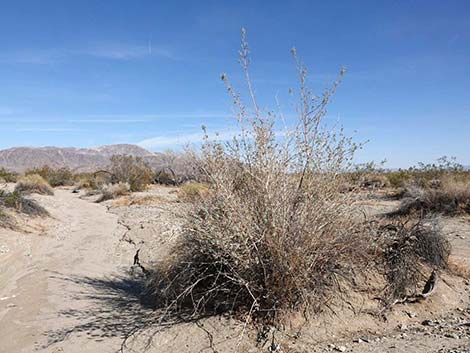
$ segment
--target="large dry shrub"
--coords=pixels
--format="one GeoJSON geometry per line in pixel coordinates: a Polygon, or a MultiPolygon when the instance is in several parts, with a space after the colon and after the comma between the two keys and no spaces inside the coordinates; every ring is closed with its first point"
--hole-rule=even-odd
{"type": "Polygon", "coordinates": [[[153,181],[154,173],[147,163],[142,158],[124,155],[115,155],[111,157],[111,164],[109,170],[113,175],[115,182],[128,183],[131,191],[142,191],[153,181]]]}
{"type": "Polygon", "coordinates": [[[39,175],[35,174],[31,174],[20,178],[17,183],[14,190],[23,193],[35,193],[47,195],[53,195],[54,193],[52,188],[44,178],[39,175]]]}
{"type": "Polygon", "coordinates": [[[312,312],[323,307],[340,283],[353,279],[353,272],[365,270],[374,251],[375,243],[359,218],[352,210],[352,196],[341,192],[342,172],[348,169],[357,146],[339,130],[328,128],[322,124],[328,103],[338,84],[339,79],[318,98],[306,85],[307,72],[293,51],[300,79],[298,117],[291,127],[279,132],[282,115],[260,111],[249,75],[249,52],[244,35],[239,59],[246,75],[248,95],[253,105],[248,109],[225,75],[222,77],[236,107],[239,131],[230,142],[211,141],[206,137],[201,153],[194,155],[194,161],[211,188],[204,198],[193,198],[180,241],[169,258],[159,264],[151,281],[151,286],[159,304],[167,307],[168,312],[188,312],[192,315],[232,311],[243,313],[252,318],[256,317],[276,321],[292,311],[312,312]]]}

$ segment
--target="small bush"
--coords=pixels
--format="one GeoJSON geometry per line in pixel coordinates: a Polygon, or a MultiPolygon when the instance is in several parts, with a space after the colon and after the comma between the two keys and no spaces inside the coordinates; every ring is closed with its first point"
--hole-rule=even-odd
{"type": "MultiPolygon", "coordinates": [[[[389,302],[394,299],[401,298],[411,294],[416,294],[418,291],[417,285],[427,278],[423,274],[427,272],[426,269],[436,270],[446,268],[448,263],[448,259],[450,254],[450,245],[443,234],[436,222],[421,220],[412,222],[400,220],[393,223],[382,226],[379,231],[382,242],[383,253],[382,264],[385,265],[385,277],[387,281],[386,295],[389,302]]],[[[378,263],[378,267],[383,266],[378,263]]]]}
{"type": "Polygon", "coordinates": [[[14,183],[16,182],[18,178],[18,174],[7,170],[4,168],[0,168],[0,181],[3,182],[10,183],[14,183]]]}
{"type": "Polygon", "coordinates": [[[47,195],[53,195],[54,191],[45,179],[40,176],[36,174],[32,174],[20,178],[16,184],[15,191],[23,193],[35,193],[47,195]]]}
{"type": "Polygon", "coordinates": [[[184,184],[179,188],[178,193],[179,198],[185,200],[195,200],[199,198],[203,197],[208,194],[209,190],[209,188],[208,184],[201,183],[195,182],[190,182],[185,184],[184,184]]]}
{"type": "Polygon", "coordinates": [[[34,216],[47,216],[49,213],[41,206],[35,201],[27,198],[22,195],[22,193],[16,190],[13,192],[8,192],[0,189],[0,207],[8,208],[12,208],[18,212],[34,216]]]}
{"type": "Polygon", "coordinates": [[[67,168],[63,168],[55,169],[50,167],[46,165],[41,168],[37,168],[26,172],[25,175],[39,175],[48,182],[50,186],[54,187],[63,186],[72,186],[74,183],[74,176],[71,170],[67,168]]]}
{"type": "Polygon", "coordinates": [[[112,174],[114,178],[114,182],[127,183],[130,187],[130,191],[134,192],[139,191],[143,191],[150,184],[151,184],[154,178],[154,174],[152,170],[142,158],[122,155],[116,155],[111,158],[111,164],[109,170],[112,174]]]}
{"type": "Polygon", "coordinates": [[[405,171],[401,170],[400,171],[390,172],[386,172],[386,177],[391,186],[396,188],[403,187],[405,186],[407,182],[412,178],[411,174],[405,171]]]}
{"type": "Polygon", "coordinates": [[[105,201],[114,199],[120,196],[123,196],[129,194],[130,190],[130,185],[126,183],[121,183],[121,182],[117,184],[110,184],[103,186],[100,190],[100,196],[96,202],[103,202],[105,201]]]}
{"type": "Polygon", "coordinates": [[[470,184],[466,183],[448,183],[437,188],[425,188],[417,186],[411,186],[407,188],[398,210],[391,213],[391,215],[406,215],[414,213],[427,214],[434,213],[438,213],[446,215],[470,214],[470,184]]]}

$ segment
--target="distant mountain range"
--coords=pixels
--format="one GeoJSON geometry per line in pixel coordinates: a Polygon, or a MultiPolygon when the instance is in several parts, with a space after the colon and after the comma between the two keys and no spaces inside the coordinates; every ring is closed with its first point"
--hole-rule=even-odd
{"type": "Polygon", "coordinates": [[[0,166],[12,171],[23,172],[26,170],[46,165],[56,168],[67,167],[75,171],[91,171],[103,168],[109,165],[110,159],[113,155],[128,155],[141,157],[153,167],[156,168],[162,164],[163,159],[163,155],[159,153],[154,153],[135,145],[125,144],[117,144],[115,145],[103,146],[95,148],[76,148],[70,147],[66,148],[54,147],[16,147],[4,150],[0,150],[0,166]]]}

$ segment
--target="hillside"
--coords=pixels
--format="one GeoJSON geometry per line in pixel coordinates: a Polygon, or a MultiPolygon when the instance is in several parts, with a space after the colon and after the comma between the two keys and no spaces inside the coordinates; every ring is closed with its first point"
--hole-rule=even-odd
{"type": "Polygon", "coordinates": [[[158,167],[161,163],[162,158],[160,154],[150,152],[136,145],[124,144],[119,144],[115,145],[103,146],[97,148],[49,147],[16,147],[4,150],[0,150],[0,166],[13,171],[20,172],[33,168],[48,165],[55,168],[66,167],[76,171],[88,171],[102,168],[108,165],[112,155],[122,154],[136,156],[144,158],[151,166],[158,167]]]}

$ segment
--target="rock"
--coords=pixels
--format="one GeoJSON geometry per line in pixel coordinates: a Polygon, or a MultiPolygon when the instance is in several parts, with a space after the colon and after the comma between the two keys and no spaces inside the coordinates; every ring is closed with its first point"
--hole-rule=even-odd
{"type": "Polygon", "coordinates": [[[9,308],[13,308],[17,306],[17,305],[13,303],[9,303],[9,305],[8,303],[6,307],[9,308]]]}
{"type": "Polygon", "coordinates": [[[335,350],[341,352],[345,352],[347,348],[344,346],[335,346],[335,350]]]}
{"type": "Polygon", "coordinates": [[[359,343],[369,343],[370,341],[368,337],[366,336],[361,336],[355,340],[354,341],[354,342],[359,343]]]}
{"type": "Polygon", "coordinates": [[[431,320],[423,320],[421,324],[425,326],[435,326],[435,323],[431,320]]]}
{"type": "Polygon", "coordinates": [[[459,339],[460,338],[459,335],[458,335],[455,333],[447,333],[446,335],[445,333],[445,337],[456,339],[459,339]]]}

